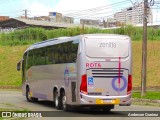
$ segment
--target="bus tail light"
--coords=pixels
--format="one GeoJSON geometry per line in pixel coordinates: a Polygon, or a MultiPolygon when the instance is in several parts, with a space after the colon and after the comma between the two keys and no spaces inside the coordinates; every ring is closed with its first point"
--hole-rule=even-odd
{"type": "Polygon", "coordinates": [[[132,75],[128,75],[128,83],[127,94],[129,94],[131,92],[132,88],[132,75]]]}
{"type": "Polygon", "coordinates": [[[86,94],[87,94],[87,75],[85,74],[81,76],[81,83],[80,88],[80,92],[82,92],[86,94]]]}

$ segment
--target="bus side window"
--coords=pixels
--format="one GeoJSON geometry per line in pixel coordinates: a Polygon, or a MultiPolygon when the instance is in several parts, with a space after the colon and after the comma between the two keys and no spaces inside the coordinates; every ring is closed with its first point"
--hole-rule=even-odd
{"type": "Polygon", "coordinates": [[[30,50],[28,56],[27,69],[29,69],[33,64],[33,54],[32,50],[30,50]]]}
{"type": "Polygon", "coordinates": [[[54,53],[53,48],[53,46],[50,46],[46,48],[46,52],[47,50],[46,55],[46,64],[54,64],[55,62],[54,58],[54,54],[52,53],[54,53]]]}

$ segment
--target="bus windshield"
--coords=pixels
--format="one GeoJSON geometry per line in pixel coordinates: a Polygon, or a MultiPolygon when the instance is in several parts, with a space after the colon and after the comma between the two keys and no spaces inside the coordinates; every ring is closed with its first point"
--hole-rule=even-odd
{"type": "Polygon", "coordinates": [[[127,57],[129,54],[129,41],[121,39],[95,39],[87,38],[86,40],[85,38],[85,43],[86,53],[88,57],[127,57]]]}

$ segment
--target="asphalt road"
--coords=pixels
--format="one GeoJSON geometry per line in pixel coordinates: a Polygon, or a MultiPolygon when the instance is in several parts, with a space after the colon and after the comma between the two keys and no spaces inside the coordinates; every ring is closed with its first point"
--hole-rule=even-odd
{"type": "MultiPolygon", "coordinates": [[[[160,120],[160,117],[123,117],[123,113],[119,112],[122,111],[160,111],[160,107],[144,106],[133,105],[129,106],[115,106],[115,110],[114,108],[111,112],[106,113],[108,112],[94,111],[89,111],[86,109],[82,111],[81,111],[74,109],[72,111],[68,112],[58,111],[60,110],[55,109],[53,104],[52,102],[44,101],[40,101],[36,103],[31,103],[26,101],[25,96],[22,96],[22,93],[19,91],[10,91],[0,90],[0,103],[4,103],[14,105],[14,107],[18,108],[23,108],[27,109],[31,111],[51,111],[49,112],[45,112],[49,114],[52,112],[51,114],[58,114],[60,116],[58,117],[54,117],[36,118],[29,118],[28,120],[39,120],[57,119],[62,120],[60,119],[70,120],[74,119],[79,120],[80,119],[86,120],[91,119],[90,116],[91,118],[92,116],[92,120],[97,120],[98,117],[98,120],[104,120],[108,119],[117,120],[123,120],[127,119],[131,120],[135,119],[136,120],[148,120],[152,119],[156,120],[160,120]],[[75,117],[72,117],[70,116],[74,116],[75,117]],[[65,117],[68,116],[69,116],[69,117],[65,117]]],[[[0,107],[1,109],[1,105],[0,107]]],[[[160,112],[159,113],[160,115],[160,112]]]]}

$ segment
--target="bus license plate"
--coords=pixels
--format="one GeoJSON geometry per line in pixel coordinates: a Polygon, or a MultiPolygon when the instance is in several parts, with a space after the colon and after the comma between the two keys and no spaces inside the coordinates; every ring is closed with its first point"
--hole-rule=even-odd
{"type": "Polygon", "coordinates": [[[113,101],[111,100],[104,100],[105,103],[111,103],[113,101]]]}

